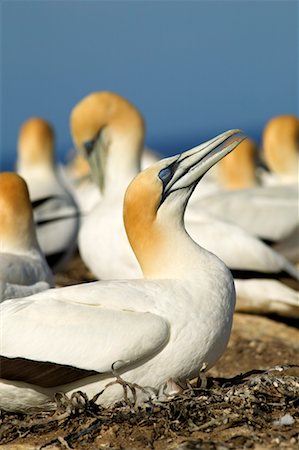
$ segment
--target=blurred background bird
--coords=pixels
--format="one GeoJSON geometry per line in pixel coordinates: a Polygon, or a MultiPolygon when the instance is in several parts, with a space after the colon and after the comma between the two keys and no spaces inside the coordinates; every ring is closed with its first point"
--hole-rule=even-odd
{"type": "Polygon", "coordinates": [[[79,217],[77,205],[61,179],[56,165],[54,143],[54,131],[51,125],[43,119],[35,117],[29,119],[21,126],[18,141],[18,148],[17,171],[27,182],[37,230],[38,241],[50,265],[54,271],[61,269],[74,253],[76,246],[76,241],[79,224],[79,217]]]}
{"type": "Polygon", "coordinates": [[[272,184],[298,184],[299,180],[299,118],[291,115],[280,115],[269,120],[264,128],[262,140],[262,155],[271,175],[265,181],[272,184]],[[271,177],[273,181],[269,181],[271,177]]]}
{"type": "Polygon", "coordinates": [[[54,286],[54,278],[37,241],[36,233],[33,219],[33,215],[27,187],[25,181],[15,173],[3,172],[0,175],[0,302],[12,298],[27,296],[54,286]]]}

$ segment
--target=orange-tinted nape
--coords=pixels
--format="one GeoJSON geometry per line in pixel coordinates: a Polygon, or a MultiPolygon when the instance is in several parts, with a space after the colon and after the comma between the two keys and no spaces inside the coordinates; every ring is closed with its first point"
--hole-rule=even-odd
{"type": "Polygon", "coordinates": [[[233,190],[247,188],[254,186],[256,182],[255,168],[257,152],[257,147],[254,141],[248,138],[239,144],[236,149],[221,160],[218,164],[219,176],[219,180],[225,189],[233,190]]]}
{"type": "Polygon", "coordinates": [[[23,163],[33,165],[42,163],[49,164],[54,164],[55,157],[54,154],[54,148],[55,140],[54,131],[51,125],[43,119],[38,117],[33,117],[24,122],[19,131],[18,148],[19,160],[23,163]]]}
{"type": "Polygon", "coordinates": [[[157,176],[157,167],[151,167],[139,174],[131,183],[126,191],[124,205],[124,223],[129,241],[142,269],[145,275],[149,266],[150,267],[157,251],[158,247],[160,247],[165,238],[161,229],[158,225],[156,220],[157,214],[161,199],[162,191],[162,183],[157,176]]]}
{"type": "Polygon", "coordinates": [[[136,140],[137,145],[143,144],[144,134],[144,122],[142,117],[138,110],[129,101],[117,94],[110,92],[94,92],[82,99],[72,110],[70,118],[70,127],[74,143],[77,148],[82,150],[84,143],[94,139],[95,137],[103,127],[108,127],[112,129],[112,132],[121,134],[132,137],[136,140]]]}

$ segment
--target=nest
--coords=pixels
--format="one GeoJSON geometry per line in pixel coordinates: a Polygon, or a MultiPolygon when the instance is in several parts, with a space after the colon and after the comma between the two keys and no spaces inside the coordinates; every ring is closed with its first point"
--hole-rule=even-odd
{"type": "Polygon", "coordinates": [[[128,401],[120,402],[112,408],[104,408],[96,403],[96,398],[90,400],[83,392],[77,392],[70,398],[62,394],[56,395],[56,409],[52,411],[27,415],[2,412],[0,442],[12,445],[4,448],[12,449],[14,444],[22,442],[25,448],[48,449],[86,449],[90,450],[103,448],[126,449],[209,449],[262,448],[279,448],[294,449],[299,447],[299,365],[287,365],[264,370],[255,370],[230,378],[207,377],[203,374],[182,393],[166,401],[150,401],[139,407],[128,401]]]}

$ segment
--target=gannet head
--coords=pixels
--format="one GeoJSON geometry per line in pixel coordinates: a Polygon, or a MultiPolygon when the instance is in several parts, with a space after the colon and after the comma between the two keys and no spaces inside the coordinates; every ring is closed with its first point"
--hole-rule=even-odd
{"type": "Polygon", "coordinates": [[[256,183],[256,174],[255,174],[257,154],[257,147],[254,141],[248,138],[247,138],[238,145],[234,152],[232,152],[220,161],[218,165],[219,180],[225,189],[234,190],[253,187],[256,183]]]}
{"type": "Polygon", "coordinates": [[[156,256],[166,245],[176,246],[176,238],[183,233],[186,233],[183,222],[184,212],[189,198],[200,180],[209,169],[238,145],[245,137],[235,136],[240,130],[230,130],[199,146],[175,156],[161,160],[135,177],[127,189],[124,202],[124,222],[128,238],[145,276],[151,277],[153,273],[152,269],[156,256]]]}
{"type": "Polygon", "coordinates": [[[54,166],[55,161],[54,150],[54,132],[52,126],[42,118],[34,117],[26,121],[20,128],[18,142],[18,164],[24,167],[54,166]]]}
{"type": "Polygon", "coordinates": [[[136,174],[135,166],[138,171],[140,163],[140,156],[144,143],[144,122],[142,116],[134,106],[128,101],[122,97],[114,93],[108,92],[94,92],[89,95],[79,102],[72,110],[70,120],[70,125],[73,141],[77,149],[86,157],[89,162],[94,180],[103,191],[110,175],[115,178],[122,176],[125,171],[130,175],[133,167],[134,172],[132,175],[136,174]]]}
{"type": "Polygon", "coordinates": [[[299,118],[291,115],[282,115],[272,118],[266,125],[263,132],[263,152],[264,158],[269,168],[275,173],[282,178],[296,181],[298,180],[299,164],[299,118]]]}
{"type": "Polygon", "coordinates": [[[27,250],[38,246],[35,232],[32,209],[27,186],[25,180],[15,173],[4,172],[0,174],[0,247],[1,251],[27,250]]]}

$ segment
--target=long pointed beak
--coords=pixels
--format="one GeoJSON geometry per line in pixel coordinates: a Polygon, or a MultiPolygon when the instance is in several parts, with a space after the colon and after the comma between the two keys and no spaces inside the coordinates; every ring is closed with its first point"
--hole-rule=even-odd
{"type": "Polygon", "coordinates": [[[91,172],[91,176],[93,181],[99,188],[102,193],[104,189],[104,178],[105,180],[104,172],[105,174],[103,162],[101,157],[101,153],[94,151],[89,156],[87,160],[89,164],[91,172]]]}
{"type": "Polygon", "coordinates": [[[98,186],[101,192],[103,192],[105,183],[105,166],[106,162],[105,157],[101,151],[97,151],[93,150],[92,152],[87,152],[84,148],[84,155],[88,162],[91,170],[91,174],[93,182],[98,186]]]}
{"type": "Polygon", "coordinates": [[[196,185],[207,171],[220,160],[234,149],[241,142],[247,137],[243,136],[234,136],[242,131],[237,129],[225,132],[212,139],[181,154],[173,163],[175,166],[174,174],[164,188],[164,194],[166,197],[169,193],[179,189],[191,186],[196,185]]]}

